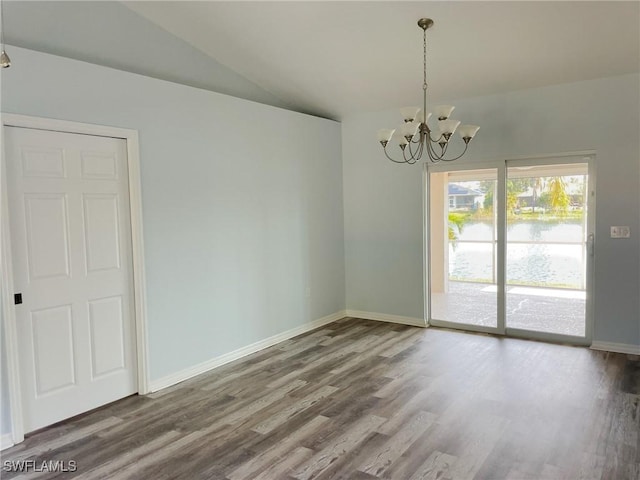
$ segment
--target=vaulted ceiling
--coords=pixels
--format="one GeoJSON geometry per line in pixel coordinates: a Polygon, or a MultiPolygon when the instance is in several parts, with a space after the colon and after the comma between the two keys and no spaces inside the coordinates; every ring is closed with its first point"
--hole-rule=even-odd
{"type": "Polygon", "coordinates": [[[431,98],[442,100],[483,95],[636,72],[640,71],[640,2],[457,2],[339,2],[197,2],[124,2],[130,8],[299,110],[337,119],[354,112],[377,110],[420,103],[422,77],[422,32],[415,24],[420,17],[432,17],[436,24],[428,32],[428,79],[431,98]]]}
{"type": "Polygon", "coordinates": [[[415,24],[420,17],[434,18],[435,26],[428,31],[428,66],[429,100],[439,103],[463,98],[618,75],[640,71],[640,2],[578,1],[498,1],[423,1],[419,2],[341,1],[251,1],[18,1],[4,0],[6,39],[8,44],[73,58],[338,120],[351,114],[420,104],[422,89],[422,32],[415,24]]]}

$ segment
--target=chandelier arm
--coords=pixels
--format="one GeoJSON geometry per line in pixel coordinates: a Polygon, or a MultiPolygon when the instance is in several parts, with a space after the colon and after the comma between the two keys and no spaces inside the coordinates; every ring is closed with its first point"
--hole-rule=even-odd
{"type": "Polygon", "coordinates": [[[436,153],[431,142],[427,144],[428,149],[428,153],[430,160],[434,163],[436,163],[442,160],[442,157],[436,153]]]}
{"type": "MultiPolygon", "coordinates": [[[[386,146],[382,148],[384,152],[386,157],[393,162],[396,163],[402,164],[403,163],[407,163],[406,159],[403,161],[396,160],[394,159],[387,153],[386,146]]],[[[403,155],[404,157],[404,153],[403,151],[403,155]]]]}
{"type": "Polygon", "coordinates": [[[415,152],[411,147],[411,143],[408,144],[409,148],[410,158],[415,161],[412,163],[414,163],[420,159],[422,155],[421,150],[421,146],[423,145],[422,136],[422,132],[420,132],[419,137],[420,140],[415,143],[418,143],[418,148],[415,152]]]}
{"type": "Polygon", "coordinates": [[[420,159],[422,154],[422,150],[423,142],[420,142],[417,146],[414,155],[414,157],[418,160],[420,159]]]}
{"type": "Polygon", "coordinates": [[[433,146],[432,144],[432,152],[435,158],[442,159],[443,154],[442,149],[439,145],[437,147],[435,143],[433,146]],[[438,147],[440,147],[440,151],[438,154],[437,151],[438,147]]]}
{"type": "Polygon", "coordinates": [[[417,162],[417,158],[416,158],[414,153],[411,152],[410,147],[409,148],[410,152],[410,156],[408,159],[406,156],[406,150],[408,149],[403,150],[403,154],[406,163],[411,165],[416,163],[417,162]]]}
{"type": "Polygon", "coordinates": [[[415,160],[420,160],[420,157],[418,156],[418,152],[420,148],[419,146],[418,149],[418,150],[414,152],[413,149],[412,147],[411,149],[411,142],[410,142],[406,145],[409,147],[409,151],[410,159],[415,160]]]}
{"type": "MultiPolygon", "coordinates": [[[[443,150],[442,154],[437,154],[431,147],[429,156],[431,161],[435,163],[441,161],[450,162],[458,159],[462,157],[466,152],[468,148],[469,143],[466,143],[463,151],[458,156],[448,159],[443,157],[446,153],[447,147],[443,150]]],[[[448,148],[448,143],[447,146],[448,148]]]]}
{"type": "Polygon", "coordinates": [[[442,161],[444,161],[448,162],[456,160],[462,157],[466,152],[468,148],[468,142],[467,144],[466,142],[465,147],[462,153],[456,157],[448,159],[442,158],[442,161]]]}
{"type": "Polygon", "coordinates": [[[431,135],[431,132],[429,132],[429,140],[434,143],[438,143],[438,142],[442,137],[443,136],[441,133],[439,137],[435,138],[434,139],[431,135]]]}
{"type": "Polygon", "coordinates": [[[411,154],[410,158],[407,161],[407,163],[411,164],[415,164],[419,159],[418,155],[417,157],[417,152],[412,152],[411,150],[410,154],[411,154]]]}
{"type": "Polygon", "coordinates": [[[422,148],[423,142],[420,142],[416,147],[416,149],[413,155],[416,160],[419,160],[422,155],[422,148]]]}
{"type": "Polygon", "coordinates": [[[449,142],[443,147],[441,147],[441,152],[437,154],[435,150],[432,145],[430,151],[430,158],[433,162],[446,161],[446,162],[456,160],[460,158],[466,151],[468,147],[468,144],[465,145],[465,149],[461,154],[456,157],[448,159],[445,156],[448,150],[449,142]]]}
{"type": "Polygon", "coordinates": [[[408,148],[409,152],[409,159],[414,159],[415,157],[415,153],[413,152],[412,145],[413,142],[411,140],[409,143],[408,141],[407,148],[404,149],[406,150],[403,150],[403,154],[408,163],[408,161],[406,158],[406,151],[408,148]]]}

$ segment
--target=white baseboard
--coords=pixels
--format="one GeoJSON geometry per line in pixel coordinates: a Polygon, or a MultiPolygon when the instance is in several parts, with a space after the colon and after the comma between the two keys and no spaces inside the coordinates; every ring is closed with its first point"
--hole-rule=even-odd
{"type": "Polygon", "coordinates": [[[5,433],[0,436],[0,450],[4,450],[13,446],[14,445],[12,435],[11,433],[5,433]]]}
{"type": "Polygon", "coordinates": [[[385,322],[401,324],[426,328],[427,326],[424,320],[418,318],[371,312],[368,312],[348,309],[345,316],[364,319],[385,322]]]}
{"type": "Polygon", "coordinates": [[[222,355],[180,371],[150,382],[150,392],[154,392],[171,386],[201,374],[228,363],[259,351],[291,338],[323,326],[343,318],[346,316],[346,312],[343,310],[278,334],[233,351],[222,355]]]}
{"type": "Polygon", "coordinates": [[[591,346],[591,349],[619,353],[636,355],[640,355],[640,345],[636,345],[619,343],[606,342],[594,341],[591,346]]]}

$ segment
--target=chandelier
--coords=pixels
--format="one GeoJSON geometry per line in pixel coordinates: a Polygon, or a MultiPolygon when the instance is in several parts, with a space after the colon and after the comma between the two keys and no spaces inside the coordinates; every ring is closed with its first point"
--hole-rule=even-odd
{"type": "Polygon", "coordinates": [[[426,95],[428,86],[426,78],[426,30],[434,24],[433,20],[428,18],[422,18],[418,21],[418,25],[423,31],[423,103],[422,110],[418,107],[407,107],[400,110],[405,123],[397,129],[382,129],[378,131],[377,137],[383,148],[385,154],[388,159],[396,163],[414,164],[422,158],[426,151],[430,162],[451,161],[456,160],[466,153],[469,143],[480,127],[475,125],[460,125],[461,122],[449,118],[455,107],[448,105],[434,106],[433,114],[438,121],[438,133],[431,129],[428,125],[432,112],[427,112],[427,104],[426,95]],[[464,150],[459,155],[446,158],[450,140],[456,129],[464,142],[464,150]],[[400,134],[396,136],[402,155],[402,159],[393,159],[386,149],[396,130],[400,134]]]}
{"type": "Polygon", "coordinates": [[[7,68],[11,66],[11,61],[9,57],[5,51],[4,36],[4,20],[2,0],[0,0],[0,68],[7,68]]]}

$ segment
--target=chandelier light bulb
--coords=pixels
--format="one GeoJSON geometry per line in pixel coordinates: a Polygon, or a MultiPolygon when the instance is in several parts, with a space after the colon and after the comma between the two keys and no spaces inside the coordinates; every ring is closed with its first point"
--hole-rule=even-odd
{"type": "Polygon", "coordinates": [[[0,67],[3,68],[7,68],[11,66],[11,61],[8,55],[3,48],[0,53],[0,67]]]}
{"type": "Polygon", "coordinates": [[[440,120],[444,120],[448,119],[455,108],[454,106],[448,105],[440,105],[434,107],[434,113],[437,119],[440,120]]]}
{"type": "Polygon", "coordinates": [[[476,125],[463,125],[459,127],[458,132],[461,138],[467,143],[475,136],[480,127],[476,125]]]}
{"type": "Polygon", "coordinates": [[[377,134],[377,138],[379,142],[383,144],[383,148],[387,144],[393,135],[395,131],[394,129],[380,129],[377,134]]]}
{"type": "Polygon", "coordinates": [[[456,120],[449,119],[445,120],[440,120],[438,123],[440,131],[443,135],[450,135],[454,133],[460,124],[461,122],[456,120]]]}
{"type": "Polygon", "coordinates": [[[404,124],[402,128],[402,135],[409,140],[418,132],[418,129],[421,123],[417,122],[413,121],[414,122],[409,122],[404,124]]]}
{"type": "Polygon", "coordinates": [[[416,119],[420,109],[419,107],[405,107],[400,109],[400,111],[401,115],[405,122],[412,122],[416,119]]]}

